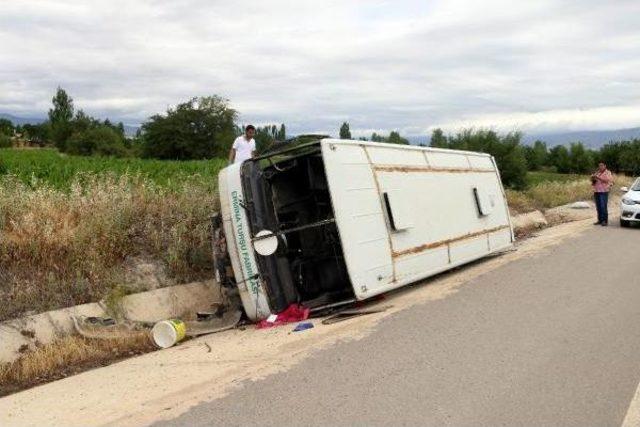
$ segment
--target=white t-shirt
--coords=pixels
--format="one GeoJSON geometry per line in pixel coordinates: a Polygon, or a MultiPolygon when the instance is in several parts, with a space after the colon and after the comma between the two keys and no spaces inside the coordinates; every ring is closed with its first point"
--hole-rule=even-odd
{"type": "Polygon", "coordinates": [[[238,163],[248,159],[252,157],[252,153],[256,148],[255,141],[253,138],[247,142],[245,135],[241,135],[235,139],[232,147],[235,151],[235,156],[234,163],[238,163]]]}

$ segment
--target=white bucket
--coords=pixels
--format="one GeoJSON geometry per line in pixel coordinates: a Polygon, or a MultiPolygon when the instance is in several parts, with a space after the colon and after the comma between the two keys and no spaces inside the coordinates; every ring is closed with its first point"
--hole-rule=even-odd
{"type": "Polygon", "coordinates": [[[185,338],[186,332],[186,327],[184,322],[179,319],[168,319],[170,320],[161,321],[155,324],[152,330],[153,339],[156,344],[157,345],[162,348],[168,348],[185,338]]]}

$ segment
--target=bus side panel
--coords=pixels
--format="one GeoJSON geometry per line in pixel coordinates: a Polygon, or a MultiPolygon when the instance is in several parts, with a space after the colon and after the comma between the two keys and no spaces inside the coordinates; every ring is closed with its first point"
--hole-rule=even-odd
{"type": "Polygon", "coordinates": [[[336,219],[347,264],[357,298],[363,299],[430,276],[511,246],[513,241],[511,226],[503,190],[492,158],[488,155],[469,152],[424,149],[380,144],[345,142],[337,140],[324,140],[323,155],[336,219]]]}

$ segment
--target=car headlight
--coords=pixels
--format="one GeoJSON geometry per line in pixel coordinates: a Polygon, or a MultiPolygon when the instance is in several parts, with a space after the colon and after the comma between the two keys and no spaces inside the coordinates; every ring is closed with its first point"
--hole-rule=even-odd
{"type": "Polygon", "coordinates": [[[622,201],[623,204],[629,205],[633,205],[640,202],[638,202],[634,201],[634,200],[623,198],[622,201]]]}

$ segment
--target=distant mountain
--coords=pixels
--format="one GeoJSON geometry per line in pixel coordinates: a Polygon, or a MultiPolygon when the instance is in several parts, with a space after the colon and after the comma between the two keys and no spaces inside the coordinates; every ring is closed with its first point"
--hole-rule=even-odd
{"type": "Polygon", "coordinates": [[[580,131],[563,133],[547,134],[525,134],[522,141],[526,144],[530,144],[539,139],[540,140],[546,142],[549,147],[560,145],[568,144],[572,142],[582,142],[586,147],[590,148],[597,149],[612,141],[617,141],[630,140],[636,138],[640,138],[640,126],[635,128],[595,131],[580,131]]]}
{"type": "Polygon", "coordinates": [[[45,118],[31,117],[28,118],[24,117],[18,117],[11,114],[5,113],[0,113],[0,119],[7,119],[11,121],[14,125],[35,124],[39,124],[45,121],[45,118]]]}

